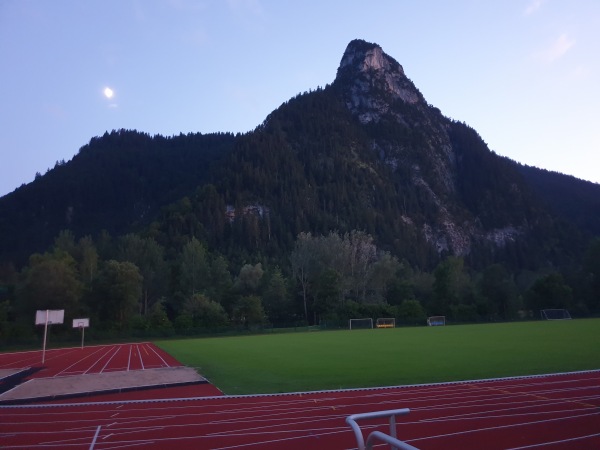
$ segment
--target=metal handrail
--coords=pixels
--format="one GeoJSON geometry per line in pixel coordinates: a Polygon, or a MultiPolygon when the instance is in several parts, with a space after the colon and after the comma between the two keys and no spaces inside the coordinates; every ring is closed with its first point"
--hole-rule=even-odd
{"type": "Polygon", "coordinates": [[[401,450],[418,450],[417,448],[398,439],[386,434],[379,431],[373,431],[367,438],[366,446],[366,450],[372,450],[376,440],[380,440],[386,443],[390,444],[392,449],[401,450]]]}
{"type": "Polygon", "coordinates": [[[396,427],[395,416],[407,415],[410,411],[407,407],[402,409],[390,410],[375,412],[350,415],[346,418],[346,422],[352,429],[357,440],[358,450],[371,450],[374,440],[379,439],[391,445],[392,449],[405,450],[418,450],[418,449],[397,439],[396,434],[396,427]],[[388,435],[378,431],[372,432],[368,437],[366,447],[363,434],[357,421],[367,419],[376,419],[378,418],[389,418],[390,434],[388,435]]]}

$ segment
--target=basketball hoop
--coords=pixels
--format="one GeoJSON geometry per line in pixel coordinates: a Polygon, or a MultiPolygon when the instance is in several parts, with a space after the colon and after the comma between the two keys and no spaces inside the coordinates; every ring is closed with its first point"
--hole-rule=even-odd
{"type": "Polygon", "coordinates": [[[73,328],[78,328],[81,332],[82,339],[81,342],[81,347],[83,350],[84,344],[84,336],[85,328],[89,327],[89,318],[81,318],[77,319],[73,319],[73,328]]]}

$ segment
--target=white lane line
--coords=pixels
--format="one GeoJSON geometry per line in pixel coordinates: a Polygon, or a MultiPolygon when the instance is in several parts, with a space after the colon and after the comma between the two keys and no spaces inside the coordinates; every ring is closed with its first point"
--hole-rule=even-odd
{"type": "Polygon", "coordinates": [[[37,350],[35,354],[26,358],[13,360],[6,357],[6,361],[5,361],[0,364],[0,368],[5,369],[19,368],[28,367],[33,365],[38,364],[41,358],[41,351],[37,350]]]}
{"type": "MultiPolygon", "coordinates": [[[[108,346],[107,348],[106,346],[106,350],[104,353],[95,363],[91,365],[89,369],[82,373],[84,374],[84,375],[92,371],[93,368],[102,363],[102,360],[109,354],[114,350],[114,346],[108,346]]],[[[97,373],[102,373],[102,372],[106,366],[106,363],[103,368],[97,373]]],[[[94,373],[96,372],[91,372],[94,373]]]]}
{"type": "Polygon", "coordinates": [[[130,344],[129,349],[129,354],[127,367],[127,371],[131,370],[130,369],[131,359],[132,347],[130,344]]]}
{"type": "MultiPolygon", "coordinates": [[[[509,410],[513,412],[519,410],[533,410],[572,403],[576,403],[579,406],[575,410],[584,410],[596,407],[582,403],[584,401],[594,401],[600,399],[599,395],[590,396],[557,398],[542,400],[526,400],[520,401],[516,399],[509,401],[496,403],[489,401],[456,403],[452,404],[440,404],[433,406],[412,406],[410,411],[429,412],[439,411],[445,414],[442,418],[465,417],[471,415],[478,415],[481,407],[486,407],[485,412],[490,413],[501,412],[509,410]],[[456,414],[453,410],[460,411],[456,414]],[[471,410],[475,410],[475,412],[467,412],[471,410]]],[[[380,402],[380,404],[391,403],[395,402],[380,402]]]]}
{"type": "MultiPolygon", "coordinates": [[[[62,449],[67,448],[71,446],[75,446],[78,448],[85,445],[89,442],[89,435],[81,436],[81,432],[73,433],[70,434],[79,435],[79,437],[65,438],[64,433],[58,432],[45,432],[39,434],[49,435],[49,439],[54,435],[60,435],[64,439],[58,439],[45,441],[41,440],[37,442],[37,446],[44,446],[44,448],[49,446],[58,447],[62,449]]],[[[84,431],[91,431],[95,428],[89,428],[84,431]]],[[[4,448],[18,448],[16,447],[1,447],[4,448]]],[[[27,446],[28,449],[32,448],[31,446],[27,446]]]]}
{"type": "Polygon", "coordinates": [[[140,363],[143,371],[145,369],[143,361],[142,356],[139,346],[140,345],[136,345],[136,347],[140,361],[140,363]]]}
{"type": "Polygon", "coordinates": [[[586,417],[598,416],[600,413],[596,412],[572,416],[525,422],[521,422],[513,424],[476,428],[467,430],[435,435],[412,438],[405,441],[409,443],[426,440],[445,438],[451,436],[465,435],[467,434],[513,428],[524,427],[532,425],[564,421],[586,417]]]}
{"type": "Polygon", "coordinates": [[[507,414],[490,414],[486,411],[470,414],[463,417],[458,416],[454,417],[446,417],[427,419],[423,419],[417,422],[411,422],[414,423],[445,423],[456,422],[477,421],[497,419],[512,419],[519,420],[523,418],[535,417],[539,418],[545,415],[557,415],[556,419],[562,418],[567,419],[576,418],[580,416],[586,417],[590,414],[586,410],[582,410],[564,409],[565,410],[534,411],[527,413],[513,413],[509,410],[507,414]]]}
{"type": "Polygon", "coordinates": [[[66,351],[62,351],[62,349],[49,349],[51,350],[47,350],[47,353],[46,362],[50,360],[54,360],[59,358],[63,358],[64,356],[68,355],[77,351],[77,349],[74,349],[66,351]]]}
{"type": "Polygon", "coordinates": [[[165,367],[171,367],[162,357],[156,350],[153,345],[147,345],[150,350],[152,350],[160,359],[163,363],[165,367]]]}
{"type": "Polygon", "coordinates": [[[101,429],[101,425],[99,425],[96,430],[96,432],[94,436],[90,447],[89,450],[93,450],[97,439],[101,429]]]}
{"type": "Polygon", "coordinates": [[[568,442],[572,442],[582,440],[600,436],[600,433],[599,433],[589,435],[579,436],[567,439],[555,441],[549,441],[541,443],[511,448],[505,450],[519,450],[532,448],[539,447],[544,447],[549,445],[560,444],[568,442]]]}
{"type": "Polygon", "coordinates": [[[119,351],[119,348],[116,348],[115,352],[114,352],[102,368],[99,373],[103,373],[106,368],[119,351]]]}
{"type": "MultiPolygon", "coordinates": [[[[321,431],[319,430],[304,430],[304,434],[299,436],[295,436],[277,439],[266,440],[222,447],[214,447],[210,450],[223,450],[236,449],[245,447],[256,446],[275,443],[282,443],[288,441],[310,439],[318,439],[321,437],[347,433],[346,427],[340,429],[334,428],[326,432],[312,432],[315,431],[321,431]]],[[[167,439],[161,439],[162,441],[167,439]]]]}
{"type": "MultiPolygon", "coordinates": [[[[55,377],[59,376],[64,373],[65,374],[76,374],[81,372],[74,372],[72,373],[68,372],[70,368],[80,363],[93,356],[97,353],[104,349],[98,348],[93,352],[89,354],[78,360],[72,364],[56,374],[55,377]]],[[[92,366],[96,364],[98,361],[97,359],[92,366]]],[[[82,373],[87,373],[88,370],[89,372],[89,368],[84,372],[82,373]]]]}

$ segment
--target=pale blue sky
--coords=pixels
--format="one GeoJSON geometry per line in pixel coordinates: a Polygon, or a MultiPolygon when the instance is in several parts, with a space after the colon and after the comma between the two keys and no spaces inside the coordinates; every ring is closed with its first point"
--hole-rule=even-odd
{"type": "Polygon", "coordinates": [[[332,82],[348,41],[358,38],[377,43],[403,66],[406,73],[427,99],[447,116],[465,122],[477,130],[493,151],[518,161],[600,183],[600,0],[307,0],[0,0],[0,195],[5,195],[53,166],[57,160],[69,160],[93,137],[114,129],[126,128],[168,136],[182,132],[247,131],[254,129],[275,108],[297,94],[332,82]],[[111,100],[102,94],[106,86],[115,90],[111,100]]]}

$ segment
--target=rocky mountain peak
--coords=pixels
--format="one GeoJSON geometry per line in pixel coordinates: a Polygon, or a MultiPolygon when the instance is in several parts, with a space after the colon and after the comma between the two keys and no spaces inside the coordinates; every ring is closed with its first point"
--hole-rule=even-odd
{"type": "MultiPolygon", "coordinates": [[[[456,155],[446,127],[446,121],[441,115],[429,106],[420,92],[405,74],[401,64],[385,53],[379,45],[353,39],[348,45],[341,61],[335,82],[347,107],[362,124],[379,124],[390,132],[389,136],[402,136],[389,139],[376,132],[372,137],[371,147],[378,151],[382,161],[395,170],[401,166],[408,168],[414,190],[424,199],[428,199],[432,214],[429,223],[425,223],[423,233],[427,241],[440,251],[449,251],[461,255],[468,254],[472,243],[471,238],[475,233],[476,225],[465,226],[462,210],[446,206],[456,203],[456,155]]],[[[410,220],[418,221],[416,216],[410,220]]]]}
{"type": "Polygon", "coordinates": [[[347,46],[339,66],[335,83],[347,84],[346,101],[348,108],[357,115],[362,123],[378,122],[382,116],[391,111],[393,102],[400,100],[405,103],[414,105],[424,101],[422,96],[413,84],[405,75],[402,66],[395,60],[384,52],[379,45],[360,40],[353,40],[347,46]]]}
{"type": "Polygon", "coordinates": [[[345,51],[340,64],[340,71],[349,66],[363,72],[367,72],[371,70],[378,71],[397,71],[404,75],[403,67],[390,57],[384,53],[382,49],[379,45],[360,40],[353,40],[348,45],[345,51]]]}

